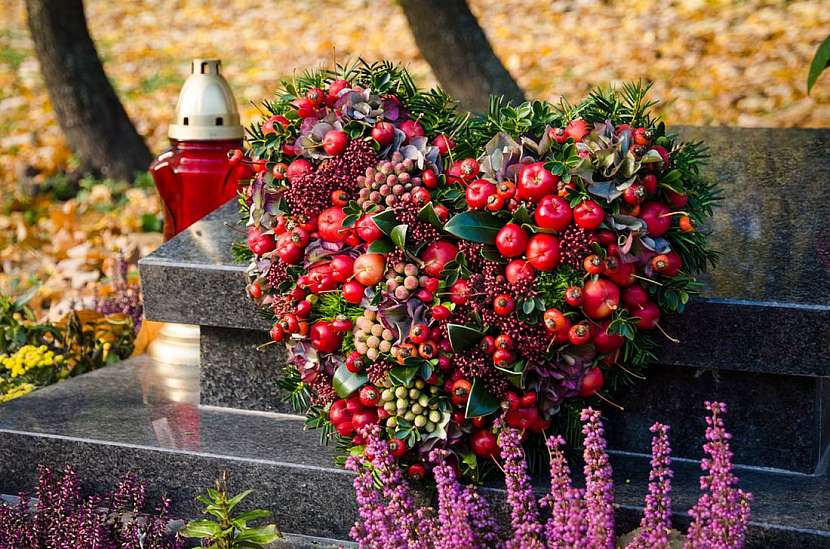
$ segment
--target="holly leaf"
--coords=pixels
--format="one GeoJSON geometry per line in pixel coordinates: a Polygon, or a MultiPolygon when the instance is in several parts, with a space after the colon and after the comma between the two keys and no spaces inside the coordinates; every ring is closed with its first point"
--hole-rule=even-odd
{"type": "Polygon", "coordinates": [[[820,75],[830,64],[830,36],[829,34],[819,46],[811,63],[807,80],[807,93],[810,93],[820,75]]]}
{"type": "Polygon", "coordinates": [[[344,365],[340,365],[337,369],[332,379],[332,385],[339,397],[345,399],[369,381],[366,373],[362,371],[357,373],[351,372],[344,365]]]}
{"type": "Polygon", "coordinates": [[[454,324],[447,324],[448,338],[454,352],[458,352],[472,347],[481,341],[484,336],[482,331],[464,325],[454,324]]]}
{"type": "Polygon", "coordinates": [[[512,222],[519,225],[532,225],[533,221],[525,205],[522,205],[515,211],[512,218],[512,222]]]}
{"type": "Polygon", "coordinates": [[[482,417],[490,414],[500,409],[500,401],[488,392],[480,378],[473,378],[472,384],[468,398],[465,413],[466,418],[482,417]]]}
{"type": "Polygon", "coordinates": [[[389,374],[392,381],[399,385],[408,385],[415,377],[421,368],[422,364],[414,365],[397,365],[391,369],[389,374]]]}
{"type": "Polygon", "coordinates": [[[389,235],[392,241],[396,246],[402,250],[406,248],[406,238],[408,227],[405,223],[394,227],[391,231],[389,235]]]}
{"type": "Polygon", "coordinates": [[[386,238],[382,238],[372,242],[368,247],[367,250],[368,253],[381,253],[383,254],[391,252],[394,249],[395,245],[390,239],[386,238]]]}
{"type": "Polygon", "coordinates": [[[392,230],[400,224],[396,218],[393,210],[389,209],[375,215],[371,218],[380,231],[387,235],[391,235],[392,230]]]}
{"type": "Polygon", "coordinates": [[[520,389],[524,389],[523,366],[523,361],[518,361],[507,368],[503,368],[496,366],[494,366],[496,370],[500,371],[508,380],[511,384],[520,389]]]}
{"type": "Polygon", "coordinates": [[[475,242],[487,244],[495,244],[496,236],[503,226],[504,222],[490,213],[479,211],[469,211],[457,214],[450,219],[444,227],[444,230],[460,239],[475,242]]]}
{"type": "Polygon", "coordinates": [[[440,220],[440,219],[435,211],[433,203],[429,202],[422,207],[418,214],[418,219],[429,223],[438,229],[442,229],[444,224],[440,220]]]}

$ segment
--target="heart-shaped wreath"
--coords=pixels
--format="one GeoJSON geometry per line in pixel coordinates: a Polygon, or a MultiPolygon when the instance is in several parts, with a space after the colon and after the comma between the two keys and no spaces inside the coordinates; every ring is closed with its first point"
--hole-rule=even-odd
{"type": "Polygon", "coordinates": [[[231,162],[251,162],[257,174],[243,190],[243,208],[252,260],[248,293],[274,321],[271,338],[285,345],[289,356],[281,385],[325,441],[335,437],[347,453],[364,451],[357,428],[375,422],[384,427],[394,454],[415,478],[426,473],[423,456],[438,444],[457,454],[463,473],[477,479],[487,470],[497,449],[493,418],[532,434],[558,430],[573,440],[581,409],[596,399],[611,402],[609,391],[641,375],[652,359],[661,314],[680,312],[698,286],[692,276],[717,260],[697,227],[711,215],[718,191],[697,173],[705,152],[699,143],[680,143],[650,111],[655,103],[646,99],[648,86],[637,84],[593,92],[576,106],[535,101],[513,106],[494,98],[487,116],[464,114],[442,90],[420,91],[404,69],[388,63],[360,63],[311,73],[285,82],[274,100],[262,103],[268,116],[250,129],[248,160],[237,154],[231,162]]]}

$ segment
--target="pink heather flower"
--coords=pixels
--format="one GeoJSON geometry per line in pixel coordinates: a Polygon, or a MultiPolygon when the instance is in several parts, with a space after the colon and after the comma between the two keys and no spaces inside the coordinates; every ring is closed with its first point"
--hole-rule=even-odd
{"type": "Polygon", "coordinates": [[[706,441],[703,447],[708,457],[701,460],[701,468],[708,473],[700,477],[701,496],[689,513],[694,519],[688,530],[686,547],[692,549],[731,549],[743,547],[746,529],[750,514],[751,494],[735,488],[738,479],[732,472],[732,454],[729,442],[731,435],[726,431],[722,417],[727,409],[725,404],[718,402],[706,402],[706,407],[711,413],[711,417],[707,417],[706,441]]]}
{"type": "Polygon", "coordinates": [[[544,497],[541,503],[550,509],[551,515],[545,525],[545,534],[548,549],[568,549],[584,547],[586,526],[582,502],[583,492],[572,487],[571,480],[571,473],[563,449],[566,442],[562,436],[551,436],[545,440],[550,453],[550,464],[551,486],[550,493],[544,497]]]}
{"type": "Polygon", "coordinates": [[[458,482],[453,467],[446,462],[448,451],[441,449],[435,449],[430,453],[429,458],[434,465],[433,472],[436,484],[438,500],[438,526],[441,532],[441,537],[437,539],[435,545],[436,549],[472,549],[475,545],[475,539],[470,520],[470,509],[464,500],[462,488],[458,482]]]}
{"type": "Polygon", "coordinates": [[[527,470],[527,464],[521,442],[519,430],[507,428],[501,432],[498,439],[501,457],[504,462],[503,467],[507,492],[507,501],[511,509],[511,521],[513,529],[513,536],[506,544],[507,549],[540,549],[544,547],[543,540],[543,528],[540,522],[539,514],[535,497],[527,470]]]}
{"type": "Polygon", "coordinates": [[[669,545],[669,533],[672,527],[671,518],[671,481],[673,474],[671,467],[671,451],[668,438],[669,427],[656,422],[649,430],[653,433],[651,469],[649,476],[649,491],[645,501],[644,515],[640,523],[640,531],[636,538],[629,543],[626,549],[666,549],[669,545]]]}
{"type": "Polygon", "coordinates": [[[490,507],[486,500],[480,496],[474,486],[467,486],[464,491],[464,499],[465,503],[468,507],[468,512],[477,547],[484,547],[496,549],[500,549],[505,546],[499,535],[499,527],[490,507]]]}
{"type": "Polygon", "coordinates": [[[603,548],[614,549],[615,545],[614,494],[612,472],[606,451],[606,445],[600,412],[589,407],[583,410],[581,414],[581,421],[586,422],[582,430],[585,436],[584,445],[584,472],[586,480],[585,499],[585,514],[587,525],[588,545],[593,548],[603,548]]]}

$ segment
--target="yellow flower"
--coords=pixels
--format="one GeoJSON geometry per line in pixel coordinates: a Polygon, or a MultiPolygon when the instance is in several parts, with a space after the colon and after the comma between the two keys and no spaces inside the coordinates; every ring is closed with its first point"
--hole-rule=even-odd
{"type": "Polygon", "coordinates": [[[35,385],[28,383],[24,383],[13,387],[9,389],[4,393],[0,393],[0,403],[3,403],[27,394],[31,392],[35,389],[35,385]]]}
{"type": "Polygon", "coordinates": [[[64,359],[62,355],[56,355],[44,345],[36,347],[32,345],[25,345],[12,355],[0,355],[0,364],[10,372],[10,378],[17,378],[36,368],[49,367],[62,363],[64,359]]]}

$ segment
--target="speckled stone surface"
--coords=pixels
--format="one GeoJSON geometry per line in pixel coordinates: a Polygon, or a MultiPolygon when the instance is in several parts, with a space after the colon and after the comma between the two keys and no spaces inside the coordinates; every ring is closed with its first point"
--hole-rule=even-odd
{"type": "Polygon", "coordinates": [[[648,382],[636,384],[621,392],[615,399],[626,409],[622,412],[607,405],[603,411],[609,422],[608,439],[610,448],[647,454],[651,451],[648,428],[656,421],[671,425],[674,456],[700,460],[705,424],[703,403],[707,400],[719,400],[728,404],[727,426],[734,436],[735,463],[813,474],[822,466],[821,459],[828,451],[828,408],[830,401],[828,378],[755,374],[750,378],[745,373],[724,371],[699,371],[686,368],[655,365],[648,370],[648,382]]]}
{"type": "MultiPolygon", "coordinates": [[[[249,504],[273,510],[280,529],[298,534],[345,540],[356,515],[350,473],[333,467],[334,448],[319,446],[316,433],[302,431],[302,420],[295,416],[197,406],[198,386],[189,371],[178,376],[178,380],[193,380],[190,388],[184,383],[172,383],[170,370],[162,371],[145,358],[137,358],[44,389],[0,406],[0,493],[11,494],[34,487],[37,462],[56,467],[72,464],[92,489],[111,488],[126,471],[135,471],[147,482],[150,499],[166,494],[173,498],[175,516],[195,517],[199,508],[192,498],[211,484],[223,469],[229,471],[234,489],[254,489],[249,504]]],[[[754,493],[750,547],[830,547],[830,484],[826,476],[785,475],[753,470],[740,470],[741,486],[754,493]]],[[[640,457],[617,455],[611,457],[617,481],[618,522],[622,530],[637,523],[648,478],[648,463],[640,457]]],[[[674,497],[679,523],[696,498],[699,469],[696,463],[677,462],[674,497]]],[[[503,492],[497,485],[486,490],[497,502],[501,516],[507,516],[503,492]]],[[[539,491],[545,490],[546,480],[539,478],[539,491]]]]}
{"type": "Polygon", "coordinates": [[[267,333],[258,331],[202,326],[201,331],[201,404],[253,410],[287,412],[292,411],[277,383],[286,359],[284,348],[278,344],[258,348],[268,341],[267,333]]]}

